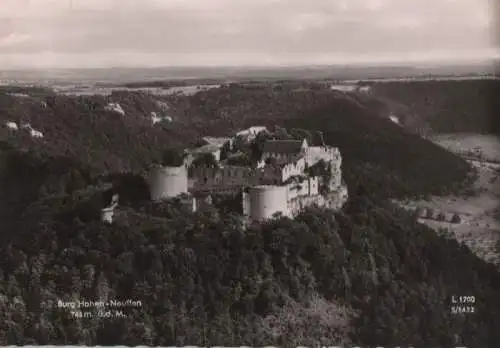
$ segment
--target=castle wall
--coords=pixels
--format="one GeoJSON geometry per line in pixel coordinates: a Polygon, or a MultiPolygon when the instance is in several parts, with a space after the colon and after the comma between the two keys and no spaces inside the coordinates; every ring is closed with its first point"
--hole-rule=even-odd
{"type": "Polygon", "coordinates": [[[190,168],[190,174],[192,182],[191,189],[195,191],[222,191],[235,189],[236,190],[241,187],[251,185],[255,185],[259,184],[261,175],[259,171],[252,170],[252,168],[240,166],[225,166],[217,168],[211,167],[203,167],[190,168]]]}
{"type": "Polygon", "coordinates": [[[288,202],[288,209],[291,215],[295,217],[297,215],[304,209],[315,204],[320,205],[318,206],[323,206],[325,203],[324,197],[320,195],[316,196],[307,196],[297,197],[293,199],[288,202]]]}
{"type": "Polygon", "coordinates": [[[335,147],[313,146],[315,147],[307,147],[305,156],[307,165],[311,166],[320,161],[320,160],[324,160],[326,162],[333,162],[334,166],[340,168],[341,164],[341,155],[339,149],[335,147]]]}
{"type": "Polygon", "coordinates": [[[319,194],[319,178],[317,177],[313,177],[308,179],[308,195],[314,196],[319,194]]]}
{"type": "Polygon", "coordinates": [[[306,186],[306,184],[305,182],[301,183],[298,183],[294,182],[287,185],[288,195],[288,200],[293,199],[301,195],[304,195],[304,186],[306,186]]]}
{"type": "Polygon", "coordinates": [[[309,167],[322,160],[330,164],[331,174],[330,189],[335,190],[341,186],[342,171],[341,170],[342,162],[342,158],[339,149],[334,147],[328,147],[319,146],[315,147],[308,147],[306,154],[306,161],[309,167]]]}
{"type": "Polygon", "coordinates": [[[281,169],[282,168],[271,166],[266,166],[260,171],[260,175],[259,176],[262,183],[269,184],[278,184],[282,182],[283,176],[281,169]]]}
{"type": "Polygon", "coordinates": [[[214,156],[214,157],[217,162],[219,162],[220,161],[221,151],[219,148],[218,150],[216,150],[210,153],[214,156]]]}
{"type": "Polygon", "coordinates": [[[302,196],[313,196],[319,194],[319,177],[313,177],[307,179],[302,182],[294,182],[287,185],[288,193],[288,199],[289,201],[302,196]]]}
{"type": "Polygon", "coordinates": [[[290,163],[284,166],[281,171],[281,179],[284,183],[287,179],[293,176],[296,176],[304,173],[305,168],[306,164],[305,158],[301,158],[295,162],[290,163]]]}
{"type": "Polygon", "coordinates": [[[328,207],[334,209],[340,209],[347,201],[349,196],[348,194],[348,190],[347,185],[343,184],[341,184],[337,189],[329,194],[327,198],[328,198],[329,202],[328,207]]]}
{"type": "Polygon", "coordinates": [[[242,197],[242,205],[243,215],[246,216],[250,216],[251,214],[251,201],[250,194],[244,191],[243,190],[242,197]]]}
{"type": "Polygon", "coordinates": [[[101,221],[105,223],[112,223],[113,221],[114,213],[114,209],[106,208],[105,208],[101,210],[101,221]]]}
{"type": "Polygon", "coordinates": [[[337,169],[332,168],[331,174],[330,187],[331,190],[335,190],[341,186],[342,178],[342,174],[340,169],[341,168],[337,169]]]}
{"type": "Polygon", "coordinates": [[[346,203],[348,198],[348,193],[347,188],[344,184],[336,191],[329,193],[326,197],[322,195],[313,195],[299,196],[289,200],[287,205],[290,216],[295,216],[301,212],[305,208],[315,205],[329,208],[334,210],[338,210],[346,203]]]}
{"type": "Polygon", "coordinates": [[[286,154],[278,153],[266,152],[262,154],[262,156],[261,160],[265,162],[267,159],[272,158],[273,158],[279,161],[287,161],[292,159],[295,155],[296,154],[286,154]]]}
{"type": "Polygon", "coordinates": [[[178,167],[173,167],[159,166],[152,169],[149,176],[149,182],[151,195],[151,199],[155,201],[161,200],[178,196],[178,195],[188,192],[188,176],[186,167],[183,165],[178,167]]]}

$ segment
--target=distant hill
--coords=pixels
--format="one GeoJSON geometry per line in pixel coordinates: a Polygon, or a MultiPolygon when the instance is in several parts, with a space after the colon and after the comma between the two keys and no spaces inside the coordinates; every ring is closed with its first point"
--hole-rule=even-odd
{"type": "Polygon", "coordinates": [[[58,69],[30,70],[31,69],[0,70],[0,80],[35,81],[44,81],[115,82],[151,81],[165,79],[179,80],[194,79],[218,79],[222,82],[230,80],[253,79],[265,80],[288,79],[322,79],[326,78],[343,79],[398,78],[421,76],[469,76],[481,74],[494,74],[493,64],[488,63],[452,64],[415,64],[403,63],[386,65],[354,64],[309,65],[285,66],[249,66],[227,67],[223,66],[205,67],[201,66],[153,67],[120,68],[58,69]]]}

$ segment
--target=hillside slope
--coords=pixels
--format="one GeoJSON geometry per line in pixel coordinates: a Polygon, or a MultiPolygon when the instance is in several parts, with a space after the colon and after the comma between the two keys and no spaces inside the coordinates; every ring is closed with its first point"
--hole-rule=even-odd
{"type": "Polygon", "coordinates": [[[420,347],[462,345],[476,347],[500,345],[498,330],[500,278],[493,266],[487,265],[454,241],[442,239],[407,213],[382,202],[354,194],[345,210],[337,214],[315,209],[304,212],[294,221],[285,218],[242,230],[235,217],[188,213],[171,204],[164,204],[162,218],[142,217],[133,223],[109,225],[80,219],[87,209],[63,197],[31,207],[34,219],[25,214],[25,223],[17,232],[24,237],[0,246],[0,311],[0,344],[173,345],[297,345],[383,346],[410,345],[420,347]],[[56,307],[58,301],[72,301],[76,299],[115,299],[141,301],[140,305],[117,308],[128,316],[121,319],[100,318],[98,314],[78,319],[72,317],[70,310],[56,307]],[[451,314],[451,295],[474,294],[476,313],[467,316],[451,314]],[[78,213],[72,220],[45,210],[55,206],[78,213]]]}
{"type": "Polygon", "coordinates": [[[51,156],[63,156],[72,158],[95,169],[96,172],[108,171],[115,172],[140,169],[161,153],[162,149],[183,144],[185,137],[171,127],[160,125],[153,126],[150,116],[151,112],[163,113],[153,97],[137,93],[116,93],[106,98],[101,96],[81,97],[57,96],[41,97],[17,97],[6,94],[0,94],[0,138],[17,148],[51,156]],[[33,128],[42,132],[43,138],[33,138],[23,130],[15,131],[5,126],[5,122],[14,122],[18,125],[29,123],[33,128]],[[106,108],[109,102],[118,103],[125,113],[124,115],[106,108]]]}
{"type": "Polygon", "coordinates": [[[137,93],[115,93],[107,98],[99,96],[85,97],[56,96],[45,90],[28,88],[23,90],[19,88],[7,93],[0,93],[0,176],[4,184],[0,190],[0,225],[9,227],[1,230],[0,238],[9,237],[22,222],[19,217],[27,206],[38,199],[50,194],[69,194],[90,184],[98,184],[98,178],[109,173],[140,172],[150,163],[160,158],[164,149],[188,144],[190,138],[197,139],[179,123],[160,123],[153,125],[150,114],[153,110],[159,115],[172,112],[163,106],[153,97],[137,93]],[[119,103],[125,114],[105,109],[109,102],[119,103]],[[41,132],[43,137],[35,138],[30,135],[29,129],[22,129],[22,124],[28,124],[34,129],[41,132]],[[6,125],[10,122],[16,124],[18,129],[11,129],[6,125]]]}
{"type": "Polygon", "coordinates": [[[500,80],[462,80],[460,81],[418,81],[384,82],[370,84],[372,96],[382,102],[385,108],[410,121],[420,120],[420,125],[428,124],[433,131],[440,133],[462,132],[473,133],[491,133],[500,134],[500,119],[497,115],[500,111],[500,80]]]}

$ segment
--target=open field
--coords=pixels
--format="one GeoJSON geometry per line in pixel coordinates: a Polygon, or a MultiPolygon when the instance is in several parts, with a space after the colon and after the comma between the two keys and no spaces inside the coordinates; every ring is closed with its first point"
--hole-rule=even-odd
{"type": "Polygon", "coordinates": [[[404,206],[408,208],[428,208],[445,213],[456,213],[461,217],[461,223],[454,224],[425,219],[420,219],[421,222],[436,230],[444,228],[449,230],[454,237],[460,242],[464,242],[470,249],[485,260],[500,265],[500,256],[496,250],[496,244],[500,239],[500,222],[495,215],[500,207],[500,139],[494,136],[474,134],[457,134],[449,135],[445,134],[434,137],[431,140],[453,152],[464,156],[473,166],[477,171],[477,179],[470,191],[461,196],[433,197],[429,200],[425,200],[405,203],[404,206]]]}
{"type": "Polygon", "coordinates": [[[186,95],[191,95],[202,90],[221,87],[218,85],[193,85],[170,87],[166,88],[158,87],[144,87],[130,88],[119,86],[121,87],[102,87],[90,85],[81,86],[71,85],[54,85],[53,89],[58,93],[66,95],[82,96],[85,95],[89,96],[96,95],[111,95],[113,91],[143,92],[155,95],[170,95],[178,93],[186,95]]]}
{"type": "Polygon", "coordinates": [[[492,135],[474,134],[463,133],[459,134],[443,134],[434,136],[428,139],[446,148],[450,151],[466,157],[471,160],[477,159],[488,162],[500,162],[500,139],[496,136],[492,135]]]}

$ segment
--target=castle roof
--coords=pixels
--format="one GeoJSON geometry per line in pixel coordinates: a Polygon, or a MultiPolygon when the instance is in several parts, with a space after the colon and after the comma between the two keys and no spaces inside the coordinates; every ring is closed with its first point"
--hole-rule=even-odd
{"type": "Polygon", "coordinates": [[[225,143],[231,141],[231,138],[227,137],[212,137],[206,136],[208,137],[203,137],[203,140],[209,144],[221,147],[224,146],[225,143]]]}
{"type": "Polygon", "coordinates": [[[220,147],[216,145],[212,144],[208,144],[194,149],[191,149],[190,152],[192,154],[201,154],[214,153],[219,150],[220,150],[220,147]]]}
{"type": "Polygon", "coordinates": [[[243,136],[251,134],[253,134],[255,135],[261,132],[267,131],[267,128],[263,126],[254,126],[247,129],[243,130],[242,130],[236,133],[236,136],[242,135],[243,136]]]}
{"type": "Polygon", "coordinates": [[[295,154],[295,153],[290,157],[282,159],[276,159],[274,163],[276,165],[279,167],[283,167],[289,164],[296,163],[296,162],[305,157],[301,154],[295,154]]]}
{"type": "Polygon", "coordinates": [[[303,141],[299,140],[269,140],[265,142],[263,150],[264,153],[270,153],[291,154],[295,154],[300,152],[302,147],[303,141]]]}
{"type": "Polygon", "coordinates": [[[304,158],[303,155],[299,154],[295,154],[288,158],[280,159],[275,159],[270,163],[265,165],[264,170],[265,171],[269,173],[271,172],[269,171],[276,173],[276,171],[280,172],[287,166],[291,164],[297,163],[299,160],[304,158]]]}

